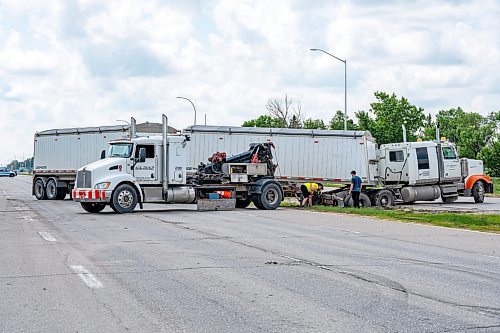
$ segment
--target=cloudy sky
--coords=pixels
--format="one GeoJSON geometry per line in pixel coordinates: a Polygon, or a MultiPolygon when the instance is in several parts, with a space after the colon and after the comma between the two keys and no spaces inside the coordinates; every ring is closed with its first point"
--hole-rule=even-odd
{"type": "Polygon", "coordinates": [[[320,52],[311,52],[309,48],[321,48],[347,60],[348,82],[348,112],[351,117],[359,109],[368,109],[375,90],[393,92],[433,114],[442,109],[460,106],[466,110],[484,114],[500,109],[500,1],[324,1],[320,0],[256,1],[78,0],[0,0],[0,164],[32,155],[34,132],[55,128],[120,124],[116,119],[129,119],[132,115],[139,121],[161,121],[161,112],[168,115],[172,126],[181,129],[193,124],[193,110],[188,102],[174,97],[186,96],[196,104],[199,124],[206,112],[208,124],[235,125],[264,113],[267,100],[287,94],[300,103],[306,117],[329,119],[335,110],[344,108],[344,64],[320,52]]]}

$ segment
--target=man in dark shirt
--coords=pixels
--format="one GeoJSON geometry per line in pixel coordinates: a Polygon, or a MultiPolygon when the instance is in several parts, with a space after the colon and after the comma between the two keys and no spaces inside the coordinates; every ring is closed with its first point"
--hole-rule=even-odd
{"type": "Polygon", "coordinates": [[[356,171],[354,170],[350,172],[352,176],[351,181],[351,185],[349,193],[352,197],[354,203],[354,207],[356,208],[360,208],[359,203],[359,199],[361,191],[361,187],[362,181],[360,177],[356,175],[356,171]]]}

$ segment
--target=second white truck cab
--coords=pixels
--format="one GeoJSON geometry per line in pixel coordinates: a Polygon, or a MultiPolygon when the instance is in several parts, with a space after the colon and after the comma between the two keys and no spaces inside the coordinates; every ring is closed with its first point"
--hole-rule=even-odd
{"type": "Polygon", "coordinates": [[[469,159],[460,159],[453,144],[445,140],[433,141],[407,142],[381,145],[379,149],[379,179],[382,184],[391,188],[397,196],[405,202],[410,203],[419,200],[434,200],[441,197],[444,202],[454,202],[459,195],[472,196],[476,202],[484,202],[484,191],[491,191],[492,187],[490,178],[484,174],[482,161],[469,159]]]}

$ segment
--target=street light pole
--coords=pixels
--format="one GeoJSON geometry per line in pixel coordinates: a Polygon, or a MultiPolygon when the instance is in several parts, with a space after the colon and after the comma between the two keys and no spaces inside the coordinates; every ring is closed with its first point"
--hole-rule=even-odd
{"type": "Polygon", "coordinates": [[[196,109],[194,104],[189,98],[178,96],[179,97],[175,97],[177,98],[186,100],[190,102],[193,107],[194,111],[194,125],[196,125],[196,109]]]}
{"type": "Polygon", "coordinates": [[[118,122],[118,121],[123,122],[124,122],[128,125],[130,125],[130,123],[128,121],[119,119],[118,120],[114,120],[118,122]]]}
{"type": "Polygon", "coordinates": [[[347,130],[347,64],[346,66],[347,60],[341,59],[330,53],[324,50],[315,48],[312,48],[309,50],[314,51],[320,51],[344,63],[344,114],[344,130],[347,130]]]}

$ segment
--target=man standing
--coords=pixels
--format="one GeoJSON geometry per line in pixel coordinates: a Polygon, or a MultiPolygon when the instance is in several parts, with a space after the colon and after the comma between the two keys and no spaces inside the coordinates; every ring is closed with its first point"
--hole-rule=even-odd
{"type": "Polygon", "coordinates": [[[349,194],[351,194],[354,203],[354,207],[356,208],[360,208],[359,204],[359,200],[361,191],[361,187],[362,181],[360,177],[356,175],[356,171],[352,169],[351,174],[352,178],[351,179],[351,184],[349,194]]]}
{"type": "Polygon", "coordinates": [[[313,197],[316,193],[320,192],[323,188],[323,185],[320,183],[305,183],[301,185],[301,191],[303,195],[303,200],[300,206],[305,206],[309,201],[309,206],[313,206],[313,197]]]}

